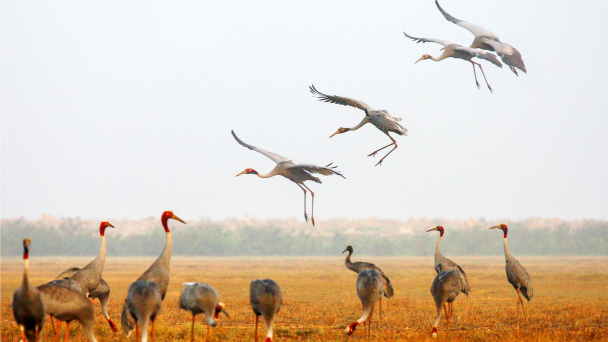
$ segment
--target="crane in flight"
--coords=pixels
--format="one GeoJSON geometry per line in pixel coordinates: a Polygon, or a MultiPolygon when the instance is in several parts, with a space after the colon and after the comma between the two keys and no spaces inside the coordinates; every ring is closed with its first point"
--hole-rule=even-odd
{"type": "Polygon", "coordinates": [[[444,11],[436,0],[436,5],[439,10],[447,20],[470,31],[475,37],[473,42],[469,48],[480,49],[491,51],[495,51],[505,64],[518,76],[516,67],[525,73],[527,73],[522,57],[519,51],[512,46],[508,44],[501,42],[498,36],[482,27],[456,18],[444,11]]]}
{"type": "Polygon", "coordinates": [[[422,60],[430,59],[437,62],[447,58],[456,58],[471,62],[473,66],[475,81],[479,90],[480,85],[476,77],[475,64],[479,67],[489,90],[493,93],[493,90],[487,81],[486,77],[481,65],[479,63],[472,61],[474,57],[487,60],[499,67],[502,68],[502,64],[494,54],[476,48],[466,47],[444,40],[432,38],[418,38],[410,36],[404,32],[405,36],[419,43],[433,42],[444,46],[442,55],[436,58],[425,53],[416,63],[422,60]]]}
{"type": "Polygon", "coordinates": [[[322,183],[320,179],[311,174],[316,173],[327,176],[335,174],[343,178],[345,178],[341,173],[335,170],[336,166],[331,167],[332,163],[324,167],[311,164],[295,164],[288,158],[245,143],[237,137],[233,130],[231,131],[234,138],[239,144],[249,149],[260,153],[266,156],[272,160],[277,164],[273,170],[266,174],[261,174],[252,168],[248,168],[236,175],[237,177],[244,174],[254,174],[261,178],[269,178],[278,175],[280,175],[296,183],[304,192],[304,216],[307,223],[308,217],[306,211],[306,190],[310,191],[312,198],[311,220],[314,227],[315,224],[314,217],[314,192],[307,187],[304,183],[306,181],[314,181],[318,183],[322,183]]]}
{"type": "Polygon", "coordinates": [[[407,131],[399,122],[403,118],[396,118],[392,116],[385,110],[375,110],[366,104],[360,101],[345,97],[327,95],[320,92],[312,85],[309,88],[311,93],[317,97],[320,101],[358,108],[365,112],[365,116],[359,124],[351,128],[346,128],[340,127],[330,138],[338,134],[357,130],[367,123],[371,123],[390,138],[392,143],[377,150],[367,156],[374,156],[380,151],[393,145],[395,146],[376,164],[376,166],[380,165],[385,158],[398,147],[397,142],[389,135],[389,131],[399,135],[406,135],[407,131]]]}

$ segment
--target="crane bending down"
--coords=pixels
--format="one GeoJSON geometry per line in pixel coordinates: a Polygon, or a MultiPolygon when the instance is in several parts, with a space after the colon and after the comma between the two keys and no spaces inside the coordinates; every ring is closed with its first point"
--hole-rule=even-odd
{"type": "MultiPolygon", "coordinates": [[[[342,253],[348,251],[349,253],[345,259],[345,264],[347,268],[359,274],[362,270],[374,269],[379,272],[382,277],[383,287],[383,291],[384,297],[389,298],[394,297],[394,290],[391,281],[381,269],[372,263],[360,261],[355,262],[351,262],[351,256],[353,253],[353,248],[349,245],[342,253]]],[[[379,300],[379,314],[381,320],[382,318],[382,297],[379,300]]]]}
{"type": "Polygon", "coordinates": [[[476,84],[479,90],[480,85],[476,77],[475,64],[479,67],[489,90],[493,93],[493,90],[487,81],[486,77],[481,65],[479,63],[472,61],[474,57],[487,60],[499,67],[502,68],[502,64],[494,54],[476,48],[466,47],[443,40],[432,38],[416,38],[408,35],[404,32],[405,36],[419,43],[434,42],[444,46],[442,55],[436,58],[425,53],[416,63],[421,60],[430,59],[437,62],[447,58],[458,58],[472,63],[473,67],[476,84]]]}
{"type": "Polygon", "coordinates": [[[272,342],[273,330],[273,323],[275,314],[278,313],[282,305],[282,292],[278,284],[273,279],[265,279],[261,280],[257,279],[250,282],[250,301],[253,311],[256,316],[255,333],[255,341],[257,342],[258,323],[260,314],[264,318],[266,325],[266,337],[265,342],[272,342]]]}
{"type": "Polygon", "coordinates": [[[218,324],[214,320],[219,318],[219,313],[222,312],[228,317],[230,317],[225,308],[225,304],[219,301],[219,296],[216,290],[208,284],[190,282],[192,283],[183,283],[184,287],[179,299],[179,308],[192,312],[191,341],[194,341],[194,326],[195,316],[200,313],[204,313],[207,320],[207,340],[209,340],[210,331],[209,327],[214,327],[218,324]]]}
{"type": "Polygon", "coordinates": [[[441,311],[442,305],[445,312],[448,329],[451,316],[453,302],[462,290],[462,286],[461,277],[458,270],[452,270],[448,271],[441,271],[435,278],[432,284],[430,291],[434,299],[436,306],[436,317],[432,332],[432,338],[437,338],[437,329],[441,316],[441,311]],[[450,307],[449,314],[446,304],[450,307]]]}
{"type": "Polygon", "coordinates": [[[524,304],[522,299],[522,295],[528,302],[532,299],[534,292],[531,279],[527,271],[510,253],[507,246],[507,239],[508,229],[505,224],[502,224],[488,228],[490,229],[501,229],[504,233],[504,238],[503,242],[506,265],[506,273],[508,282],[514,287],[518,295],[517,312],[519,312],[519,305],[521,304],[524,317],[525,318],[524,304]]]}
{"type": "Polygon", "coordinates": [[[307,223],[308,217],[306,211],[306,190],[310,191],[312,198],[311,220],[314,227],[315,224],[314,217],[314,192],[307,187],[304,183],[306,181],[314,181],[318,183],[322,183],[320,179],[311,174],[316,173],[327,176],[335,174],[343,178],[345,178],[341,173],[335,170],[336,166],[331,167],[332,163],[324,167],[319,166],[312,164],[295,164],[288,158],[245,143],[237,137],[233,130],[232,135],[239,144],[249,149],[260,153],[266,156],[272,160],[277,164],[273,170],[266,174],[259,174],[255,169],[248,168],[236,175],[237,177],[244,174],[254,174],[261,178],[269,178],[278,175],[280,175],[296,183],[304,191],[304,216],[307,223]]]}
{"type": "Polygon", "coordinates": [[[375,269],[366,269],[358,273],[356,285],[357,289],[357,294],[363,306],[363,312],[360,318],[346,327],[344,332],[348,335],[352,335],[358,325],[362,323],[369,323],[366,332],[369,336],[370,332],[374,306],[376,302],[382,298],[383,288],[383,283],[381,274],[375,269]]]}
{"type": "Polygon", "coordinates": [[[511,70],[518,76],[516,67],[525,73],[527,73],[522,57],[518,50],[508,44],[501,42],[498,36],[491,32],[479,26],[456,18],[444,11],[436,0],[436,5],[445,18],[447,20],[470,31],[475,37],[473,42],[470,47],[477,49],[481,49],[491,51],[495,51],[501,58],[504,63],[508,65],[511,70]]]}
{"type": "Polygon", "coordinates": [[[434,259],[435,263],[434,267],[437,274],[443,271],[456,270],[460,273],[462,285],[462,293],[468,296],[471,292],[470,286],[467,279],[466,274],[462,268],[456,263],[442,255],[440,248],[441,239],[444,234],[444,228],[441,226],[437,226],[437,227],[427,230],[427,232],[436,231],[440,231],[440,236],[437,242],[436,247],[434,259]]]}
{"type": "Polygon", "coordinates": [[[43,304],[39,290],[30,284],[28,276],[29,266],[29,247],[31,243],[30,239],[27,238],[23,240],[24,254],[23,252],[24,269],[22,283],[20,287],[13,294],[12,308],[14,317],[20,330],[22,342],[37,342],[39,338],[44,325],[45,312],[45,308],[43,304]]]}
{"type": "Polygon", "coordinates": [[[152,281],[136,281],[130,285],[123,309],[121,321],[123,330],[128,338],[133,330],[133,322],[135,322],[136,328],[136,339],[141,336],[141,342],[147,342],[148,336],[148,324],[151,324],[151,341],[154,342],[154,324],[156,316],[160,310],[162,301],[161,290],[158,284],[152,281]]]}
{"type": "Polygon", "coordinates": [[[351,128],[346,128],[340,127],[330,138],[337,134],[344,133],[350,131],[354,131],[360,128],[367,123],[371,123],[390,138],[392,143],[377,150],[367,156],[375,156],[377,152],[390,146],[395,145],[376,165],[380,165],[385,158],[398,147],[397,142],[389,135],[389,131],[399,135],[406,135],[407,131],[399,122],[403,118],[396,118],[392,116],[385,110],[375,110],[361,101],[358,101],[350,98],[337,96],[330,96],[319,92],[312,84],[309,88],[311,93],[315,95],[320,101],[358,108],[365,112],[365,116],[359,124],[351,128]]]}

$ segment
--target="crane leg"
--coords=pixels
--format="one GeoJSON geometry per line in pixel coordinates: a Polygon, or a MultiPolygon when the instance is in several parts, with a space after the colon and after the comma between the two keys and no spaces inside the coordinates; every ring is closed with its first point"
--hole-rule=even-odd
{"type": "Polygon", "coordinates": [[[51,324],[53,329],[53,331],[56,335],[56,329],[53,316],[50,316],[49,314],[51,324]]]}
{"type": "Polygon", "coordinates": [[[475,62],[471,61],[470,61],[472,64],[474,72],[475,80],[476,84],[479,90],[480,86],[480,85],[477,79],[476,74],[475,66],[475,62]]]}
{"type": "Polygon", "coordinates": [[[66,322],[66,328],[64,338],[64,342],[68,342],[69,328],[70,322],[66,322]]]}
{"type": "Polygon", "coordinates": [[[526,320],[526,316],[525,312],[524,305],[522,298],[521,292],[518,288],[517,290],[518,296],[518,312],[519,310],[519,305],[521,304],[523,316],[524,316],[524,320],[526,320]]]}
{"type": "Polygon", "coordinates": [[[192,318],[191,335],[191,342],[194,342],[194,329],[195,317],[193,313],[192,318]]]}
{"type": "Polygon", "coordinates": [[[373,315],[374,308],[372,307],[368,321],[368,338],[371,337],[371,327],[373,315]]]}
{"type": "MultiPolygon", "coordinates": [[[[369,154],[368,157],[370,156],[374,156],[380,151],[396,143],[395,142],[393,139],[393,143],[387,145],[369,154]]],[[[391,139],[392,141],[392,138],[391,139]]]]}
{"type": "Polygon", "coordinates": [[[379,300],[379,318],[381,322],[382,319],[382,296],[379,300]]]}
{"type": "Polygon", "coordinates": [[[445,303],[444,302],[443,306],[446,317],[446,320],[449,325],[450,316],[448,314],[447,308],[447,304],[445,303]]]}
{"type": "Polygon", "coordinates": [[[518,76],[518,72],[517,71],[513,66],[509,66],[512,72],[513,71],[516,75],[517,76],[518,76]]]}
{"type": "Polygon", "coordinates": [[[207,325],[207,332],[206,341],[209,341],[210,333],[210,327],[211,326],[207,325]]]}
{"type": "Polygon", "coordinates": [[[306,189],[304,189],[300,183],[295,183],[303,190],[304,194],[304,213],[305,221],[308,222],[308,217],[306,211],[306,196],[307,192],[306,189]]]}
{"type": "Polygon", "coordinates": [[[24,342],[29,341],[26,338],[24,330],[25,330],[25,326],[21,325],[19,325],[20,332],[21,336],[21,341],[24,342]]]}
{"type": "Polygon", "coordinates": [[[254,342],[257,342],[258,338],[258,325],[259,317],[260,316],[256,315],[255,332],[254,342]]]}
{"type": "Polygon", "coordinates": [[[311,220],[314,228],[315,225],[314,216],[314,192],[308,188],[305,184],[301,184],[309,191],[310,191],[312,199],[311,208],[311,220]]]}
{"type": "MultiPolygon", "coordinates": [[[[398,147],[398,146],[395,140],[387,133],[385,133],[392,141],[392,143],[382,148],[390,147],[388,146],[394,145],[393,149],[392,149],[374,166],[377,166],[381,164],[384,159],[398,147]]],[[[377,152],[381,150],[376,151],[377,152]]]]}
{"type": "Polygon", "coordinates": [[[57,327],[55,331],[55,335],[54,342],[58,342],[60,337],[60,328],[63,322],[59,320],[57,320],[57,327]]]}
{"type": "Polygon", "coordinates": [[[136,325],[136,342],[142,341],[141,340],[141,334],[139,322],[137,322],[136,325]]]}
{"type": "Polygon", "coordinates": [[[493,90],[489,84],[486,77],[485,78],[485,74],[482,68],[481,64],[473,62],[471,62],[478,65],[481,71],[488,88],[491,92],[492,94],[493,92],[493,90]]]}
{"type": "Polygon", "coordinates": [[[150,341],[153,342],[154,342],[155,328],[155,322],[153,319],[151,322],[151,334],[150,341]]]}

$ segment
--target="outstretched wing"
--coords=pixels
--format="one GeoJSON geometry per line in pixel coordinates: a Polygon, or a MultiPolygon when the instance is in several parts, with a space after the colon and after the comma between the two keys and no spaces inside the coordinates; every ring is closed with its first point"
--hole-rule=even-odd
{"type": "Polygon", "coordinates": [[[323,167],[312,164],[293,164],[288,166],[288,168],[300,168],[310,173],[316,173],[328,176],[335,174],[343,178],[345,178],[340,172],[335,170],[336,166],[330,166],[334,163],[331,163],[324,167],[323,167]]]}
{"type": "Polygon", "coordinates": [[[459,46],[454,49],[456,50],[463,51],[468,53],[475,57],[482,59],[488,60],[489,61],[497,66],[502,68],[502,64],[495,55],[489,52],[484,51],[480,49],[476,49],[468,47],[459,46]]]}
{"type": "Polygon", "coordinates": [[[272,152],[267,151],[261,148],[250,145],[245,143],[237,137],[234,131],[230,131],[238,143],[247,148],[251,150],[253,150],[262,154],[273,160],[274,162],[278,164],[284,162],[293,162],[288,158],[272,152]]]}
{"type": "MultiPolygon", "coordinates": [[[[522,57],[519,51],[510,45],[502,42],[490,39],[484,39],[483,42],[488,45],[492,47],[502,59],[503,62],[509,66],[518,68],[526,73],[527,73],[522,57]]],[[[517,76],[517,73],[514,69],[514,71],[517,76]]]]}
{"type": "Polygon", "coordinates": [[[366,104],[361,101],[355,100],[350,98],[337,96],[330,96],[319,92],[312,84],[309,88],[311,93],[315,95],[320,101],[326,102],[333,103],[346,106],[350,106],[361,109],[361,110],[365,111],[366,115],[369,115],[369,112],[373,111],[373,108],[366,104]]]}
{"type": "Polygon", "coordinates": [[[468,30],[477,37],[479,36],[488,37],[496,40],[500,40],[498,36],[484,28],[478,25],[467,22],[456,18],[452,16],[443,10],[440,6],[437,0],[435,2],[439,10],[443,15],[445,19],[451,22],[468,30]]]}
{"type": "Polygon", "coordinates": [[[439,39],[431,38],[418,38],[407,35],[407,33],[403,32],[406,37],[411,39],[417,42],[417,43],[421,43],[432,42],[440,44],[444,46],[454,44],[448,41],[439,39]]]}

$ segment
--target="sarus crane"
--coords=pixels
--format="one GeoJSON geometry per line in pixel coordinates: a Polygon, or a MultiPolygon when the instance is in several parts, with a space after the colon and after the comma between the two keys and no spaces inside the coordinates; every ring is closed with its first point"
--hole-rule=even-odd
{"type": "Polygon", "coordinates": [[[375,165],[380,165],[385,158],[398,147],[397,142],[390,136],[389,132],[390,132],[400,135],[406,135],[407,131],[399,122],[403,119],[391,116],[386,110],[375,110],[368,105],[360,101],[345,97],[327,95],[320,92],[312,85],[309,88],[311,93],[317,97],[320,101],[358,108],[365,112],[365,116],[359,124],[351,128],[346,128],[340,127],[330,138],[338,134],[356,130],[368,123],[372,123],[377,128],[385,134],[391,139],[392,143],[377,150],[367,156],[374,156],[380,151],[393,145],[395,146],[375,165]]]}
{"type": "Polygon", "coordinates": [[[509,251],[507,245],[507,239],[508,229],[505,223],[488,228],[491,229],[501,229],[504,233],[504,238],[503,242],[506,265],[506,274],[508,282],[512,285],[517,292],[518,296],[517,308],[517,312],[519,312],[519,305],[521,304],[524,317],[525,318],[524,304],[522,299],[522,295],[528,302],[532,299],[534,292],[531,279],[527,271],[509,251]]]}
{"type": "Polygon", "coordinates": [[[194,341],[194,328],[195,316],[200,313],[204,313],[207,320],[207,340],[209,340],[210,328],[208,327],[215,327],[217,324],[215,320],[219,318],[219,313],[223,312],[228,317],[230,317],[225,308],[225,304],[219,301],[219,296],[216,290],[210,285],[202,283],[189,282],[187,283],[183,283],[184,287],[179,299],[179,308],[192,312],[191,341],[194,341]]]}
{"type": "Polygon", "coordinates": [[[266,337],[265,342],[272,342],[273,332],[273,325],[275,314],[278,313],[282,305],[282,292],[278,284],[273,279],[265,279],[261,280],[257,279],[250,282],[250,303],[256,317],[255,330],[255,341],[257,342],[259,316],[263,316],[266,324],[266,337]]]}
{"type": "Polygon", "coordinates": [[[383,284],[382,277],[376,269],[366,269],[358,273],[357,282],[356,281],[357,294],[363,306],[363,312],[361,317],[346,327],[344,332],[348,335],[352,335],[358,325],[362,323],[365,324],[367,321],[367,327],[366,334],[369,336],[371,328],[372,319],[375,303],[381,299],[383,292],[383,284]]]}
{"type": "Polygon", "coordinates": [[[237,177],[244,174],[254,174],[261,178],[269,178],[278,175],[282,176],[296,183],[304,191],[304,216],[307,223],[308,217],[306,211],[306,190],[310,191],[312,198],[311,220],[314,227],[315,224],[314,217],[314,192],[307,187],[304,183],[306,181],[313,181],[318,183],[322,183],[320,179],[311,174],[316,173],[326,176],[330,176],[334,174],[339,176],[345,178],[341,173],[335,170],[336,166],[331,167],[332,163],[324,167],[319,166],[312,164],[295,164],[288,158],[272,152],[267,151],[261,148],[250,145],[239,139],[233,131],[231,131],[232,135],[239,144],[249,149],[260,153],[271,159],[277,164],[273,170],[266,174],[261,174],[252,168],[248,168],[235,176],[237,177]]]}
{"type": "Polygon", "coordinates": [[[453,302],[462,290],[462,284],[461,279],[462,279],[458,270],[452,270],[448,271],[442,271],[435,277],[430,290],[435,302],[436,308],[436,316],[432,332],[432,337],[437,338],[437,329],[441,316],[441,307],[444,309],[449,331],[449,325],[452,311],[451,307],[453,302]],[[449,304],[450,310],[446,309],[449,304]]]}
{"type": "Polygon", "coordinates": [[[430,59],[437,62],[447,58],[456,58],[471,62],[473,66],[475,81],[479,90],[480,85],[476,77],[475,64],[479,67],[489,90],[493,93],[493,90],[487,81],[486,77],[481,65],[479,63],[472,61],[474,57],[487,60],[499,67],[502,68],[502,64],[494,54],[476,48],[466,47],[444,40],[432,38],[418,38],[410,36],[404,32],[405,36],[419,43],[434,42],[444,46],[442,54],[436,58],[427,54],[422,55],[420,59],[415,62],[416,63],[422,60],[430,59]]]}

